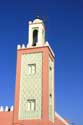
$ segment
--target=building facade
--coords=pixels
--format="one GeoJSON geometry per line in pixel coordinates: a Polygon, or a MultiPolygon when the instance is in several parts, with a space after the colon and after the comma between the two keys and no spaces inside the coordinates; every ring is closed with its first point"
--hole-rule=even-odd
{"type": "Polygon", "coordinates": [[[37,18],[32,21],[29,21],[29,28],[28,43],[26,47],[24,44],[22,46],[20,45],[17,46],[17,57],[16,76],[16,80],[15,97],[15,101],[14,108],[12,107],[11,106],[10,111],[8,107],[5,108],[5,112],[1,106],[0,110],[0,121],[1,125],[68,125],[69,123],[65,120],[57,113],[55,112],[54,101],[54,64],[55,56],[48,42],[46,42],[45,37],[45,28],[44,23],[41,19],[37,18]]]}

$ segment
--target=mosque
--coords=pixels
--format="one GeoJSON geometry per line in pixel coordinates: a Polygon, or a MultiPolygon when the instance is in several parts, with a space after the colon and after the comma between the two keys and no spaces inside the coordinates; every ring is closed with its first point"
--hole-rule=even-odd
{"type": "Polygon", "coordinates": [[[42,20],[37,17],[33,21],[29,21],[29,26],[28,43],[26,47],[24,44],[20,45],[17,45],[17,56],[16,75],[16,80],[15,93],[14,108],[13,106],[9,109],[7,105],[4,109],[1,105],[0,110],[0,125],[69,125],[69,122],[60,116],[54,109],[55,109],[54,102],[54,64],[55,56],[49,44],[45,39],[45,26],[43,20],[42,20]]]}

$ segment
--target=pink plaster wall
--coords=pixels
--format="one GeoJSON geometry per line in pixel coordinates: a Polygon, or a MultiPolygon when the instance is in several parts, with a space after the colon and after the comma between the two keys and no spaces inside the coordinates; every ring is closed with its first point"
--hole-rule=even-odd
{"type": "Polygon", "coordinates": [[[54,57],[51,52],[48,46],[44,46],[46,47],[41,47],[21,49],[17,51],[17,60],[16,75],[16,80],[15,99],[14,114],[14,121],[15,125],[17,122],[18,124],[22,123],[24,125],[28,124],[28,125],[32,124],[30,125],[35,125],[35,121],[37,124],[40,122],[40,125],[47,125],[49,124],[48,109],[49,103],[48,105],[49,101],[48,99],[49,94],[48,89],[49,85],[48,87],[48,76],[49,78],[48,73],[48,66],[49,54],[53,61],[54,57]],[[42,74],[43,72],[42,77],[43,75],[42,80],[42,85],[43,89],[42,96],[42,103],[43,101],[42,106],[42,116],[41,120],[35,119],[37,120],[32,119],[34,120],[25,120],[27,121],[20,120],[18,119],[19,105],[19,101],[20,85],[20,78],[21,74],[20,76],[21,70],[21,58],[23,54],[37,53],[38,52],[42,52],[43,56],[43,67],[42,74]]]}
{"type": "Polygon", "coordinates": [[[13,112],[11,111],[9,112],[0,112],[0,125],[13,125],[13,121],[12,123],[13,119],[13,112]]]}

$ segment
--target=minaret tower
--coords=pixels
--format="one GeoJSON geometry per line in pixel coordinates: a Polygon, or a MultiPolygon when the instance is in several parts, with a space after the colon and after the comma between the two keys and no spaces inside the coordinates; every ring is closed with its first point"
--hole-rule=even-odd
{"type": "Polygon", "coordinates": [[[22,46],[20,45],[17,46],[17,60],[16,79],[15,100],[14,113],[14,125],[50,125],[54,124],[54,54],[48,42],[46,42],[45,37],[45,28],[44,23],[41,19],[37,18],[32,21],[29,21],[29,28],[28,43],[26,47],[24,44],[22,46]]]}

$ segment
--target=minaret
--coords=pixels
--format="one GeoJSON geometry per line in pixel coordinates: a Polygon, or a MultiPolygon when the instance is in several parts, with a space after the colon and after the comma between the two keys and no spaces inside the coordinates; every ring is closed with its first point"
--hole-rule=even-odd
{"type": "Polygon", "coordinates": [[[28,43],[26,47],[25,47],[24,43],[22,46],[20,45],[17,46],[17,60],[16,79],[15,100],[14,113],[14,125],[49,125],[54,124],[54,54],[49,44],[45,40],[45,28],[44,23],[41,19],[37,18],[32,21],[29,21],[29,28],[28,43]]]}

